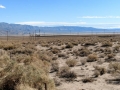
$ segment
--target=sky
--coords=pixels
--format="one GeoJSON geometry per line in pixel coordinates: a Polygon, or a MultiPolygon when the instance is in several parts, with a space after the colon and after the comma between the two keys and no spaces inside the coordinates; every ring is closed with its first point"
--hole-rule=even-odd
{"type": "Polygon", "coordinates": [[[0,0],[0,22],[4,22],[16,24],[24,24],[36,26],[80,26],[100,28],[120,28],[120,0],[0,0]]]}

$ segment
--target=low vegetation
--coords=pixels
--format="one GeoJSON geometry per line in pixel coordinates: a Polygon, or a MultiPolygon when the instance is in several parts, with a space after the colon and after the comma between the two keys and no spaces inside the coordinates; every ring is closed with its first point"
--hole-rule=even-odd
{"type": "Polygon", "coordinates": [[[74,67],[77,63],[77,61],[72,59],[68,60],[67,59],[66,64],[70,67],[74,67]]]}
{"type": "MultiPolygon", "coordinates": [[[[84,84],[86,83],[90,83],[89,89],[94,90],[92,89],[98,90],[93,86],[96,85],[98,89],[100,85],[104,84],[105,86],[106,87],[112,87],[112,83],[107,84],[109,83],[103,84],[105,83],[105,81],[113,78],[117,80],[119,80],[120,72],[120,67],[119,58],[120,52],[119,48],[120,42],[119,36],[114,36],[114,39],[112,36],[108,37],[100,36],[87,36],[82,35],[84,36],[67,36],[63,37],[59,36],[51,37],[36,37],[36,39],[33,37],[25,37],[24,40],[20,38],[7,41],[0,38],[0,90],[60,90],[64,89],[68,90],[72,90],[74,88],[68,88],[73,85],[75,89],[83,89],[87,90],[86,85],[88,85],[89,87],[89,84],[84,84]],[[96,81],[93,83],[91,82],[96,81]]],[[[117,90],[116,87],[113,87],[113,89],[117,90]]]]}

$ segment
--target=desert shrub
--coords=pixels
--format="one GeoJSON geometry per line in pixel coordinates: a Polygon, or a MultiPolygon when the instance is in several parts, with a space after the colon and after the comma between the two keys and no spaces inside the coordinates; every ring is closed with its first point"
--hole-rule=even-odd
{"type": "Polygon", "coordinates": [[[96,77],[98,72],[100,73],[98,75],[102,75],[106,73],[106,69],[103,67],[95,66],[94,69],[95,67],[95,73],[94,74],[96,77]]]}
{"type": "Polygon", "coordinates": [[[0,57],[0,68],[5,68],[8,64],[9,66],[10,61],[11,63],[9,55],[5,54],[1,56],[0,57]]]}
{"type": "Polygon", "coordinates": [[[102,47],[112,47],[112,42],[108,41],[106,41],[102,43],[102,47]]]}
{"type": "Polygon", "coordinates": [[[79,56],[86,56],[90,54],[90,52],[87,48],[83,48],[78,50],[79,52],[78,51],[79,56]]]}
{"type": "Polygon", "coordinates": [[[64,77],[67,72],[71,70],[70,69],[68,66],[64,66],[60,68],[58,74],[60,77],[64,77]]]}
{"type": "Polygon", "coordinates": [[[61,46],[61,50],[64,50],[65,48],[65,46],[61,46]]]}
{"type": "Polygon", "coordinates": [[[57,57],[53,57],[52,60],[57,60],[59,58],[57,57]]]}
{"type": "Polygon", "coordinates": [[[54,54],[60,53],[60,50],[58,48],[54,48],[50,51],[54,54]]]}
{"type": "Polygon", "coordinates": [[[68,71],[65,75],[64,77],[69,81],[71,81],[75,79],[76,77],[77,79],[77,74],[73,71],[68,71]]]}
{"type": "Polygon", "coordinates": [[[28,85],[22,84],[18,84],[17,86],[16,84],[15,90],[36,90],[36,89],[31,87],[28,85]]]}
{"type": "Polygon", "coordinates": [[[53,61],[55,62],[52,62],[51,66],[51,70],[54,72],[55,71],[59,71],[59,63],[57,61],[53,61]]]}
{"type": "Polygon", "coordinates": [[[101,48],[97,48],[93,51],[98,52],[99,52],[103,53],[104,51],[105,50],[101,48]]]}
{"type": "Polygon", "coordinates": [[[95,76],[93,77],[98,77],[100,74],[101,73],[97,70],[95,70],[93,75],[95,76]]]}
{"type": "Polygon", "coordinates": [[[107,54],[107,57],[105,59],[106,62],[116,61],[115,57],[114,59],[115,54],[111,53],[112,54],[107,54]]]}
{"type": "Polygon", "coordinates": [[[75,41],[71,43],[76,46],[79,44],[77,43],[79,42],[75,41]]]}
{"type": "Polygon", "coordinates": [[[52,60],[53,54],[51,52],[43,51],[38,51],[36,54],[39,59],[43,61],[46,61],[51,62],[52,60]]]}
{"type": "Polygon", "coordinates": [[[23,63],[25,59],[31,57],[29,55],[23,54],[15,54],[17,55],[12,55],[11,59],[19,63],[23,63]]]}
{"type": "Polygon", "coordinates": [[[99,64],[103,64],[104,62],[104,60],[100,59],[98,59],[97,62],[99,64]]]}
{"type": "Polygon", "coordinates": [[[75,79],[76,77],[77,79],[77,75],[74,71],[70,71],[70,68],[66,66],[65,66],[61,68],[59,72],[59,76],[62,78],[65,78],[70,81],[75,79]]]}
{"type": "Polygon", "coordinates": [[[5,53],[6,55],[6,51],[2,49],[0,49],[0,56],[4,55],[5,53]]]}
{"type": "Polygon", "coordinates": [[[109,68],[114,70],[114,72],[117,72],[115,71],[120,70],[120,63],[118,62],[113,62],[115,63],[110,63],[109,66],[109,68]]]}
{"type": "Polygon", "coordinates": [[[119,52],[119,50],[120,46],[116,46],[113,48],[113,52],[119,52]]]}
{"type": "Polygon", "coordinates": [[[60,53],[59,52],[58,57],[66,57],[66,54],[64,53],[60,53]]]}
{"type": "Polygon", "coordinates": [[[106,56],[103,52],[102,54],[99,54],[99,58],[104,58],[106,56]]]}
{"type": "Polygon", "coordinates": [[[67,59],[66,64],[70,67],[74,67],[77,63],[77,61],[72,59],[68,60],[67,59]]]}
{"type": "Polygon", "coordinates": [[[85,65],[86,61],[84,58],[82,61],[81,59],[81,65],[85,65]]]}
{"type": "Polygon", "coordinates": [[[68,43],[66,46],[66,48],[73,48],[73,44],[72,43],[68,43]]]}
{"type": "Polygon", "coordinates": [[[14,54],[25,54],[29,55],[33,54],[34,50],[29,48],[18,48],[13,50],[9,53],[14,54]]]}
{"type": "Polygon", "coordinates": [[[54,80],[56,86],[60,86],[61,84],[61,82],[59,78],[56,77],[52,80],[54,80]]]}
{"type": "Polygon", "coordinates": [[[108,54],[107,57],[109,59],[114,58],[115,55],[112,53],[110,54],[108,54]]]}
{"type": "Polygon", "coordinates": [[[24,57],[24,61],[23,61],[25,65],[27,65],[31,63],[32,61],[33,63],[33,59],[32,56],[26,56],[28,57],[24,57]]]}
{"type": "Polygon", "coordinates": [[[16,47],[14,46],[16,45],[9,42],[4,43],[6,42],[4,42],[2,43],[0,43],[0,49],[9,50],[15,49],[16,47]]]}
{"type": "Polygon", "coordinates": [[[87,62],[93,62],[98,60],[98,59],[96,54],[90,54],[87,59],[87,62]]]}
{"type": "Polygon", "coordinates": [[[37,89],[42,90],[44,89],[44,85],[45,83],[49,86],[47,87],[52,89],[51,90],[53,89],[54,90],[54,84],[53,84],[44,71],[44,69],[40,68],[37,67],[31,64],[32,65],[27,65],[25,66],[18,64],[14,62],[12,63],[5,68],[2,72],[4,72],[4,73],[6,77],[3,76],[1,77],[2,79],[0,83],[0,89],[3,90],[15,90],[15,87],[20,84],[25,84],[29,85],[29,86],[37,89]],[[53,86],[53,87],[49,87],[52,86],[53,86]]]}
{"type": "MultiPolygon", "coordinates": [[[[77,50],[73,50],[72,54],[78,56],[79,56],[80,52],[77,50]]],[[[70,52],[67,52],[67,54],[70,54],[70,52]]]]}
{"type": "Polygon", "coordinates": [[[44,47],[49,47],[49,44],[47,43],[42,43],[41,46],[44,47]]]}
{"type": "Polygon", "coordinates": [[[96,44],[92,41],[93,42],[90,41],[88,42],[87,42],[83,45],[86,46],[94,46],[96,44]]]}
{"type": "Polygon", "coordinates": [[[112,51],[110,48],[105,48],[104,51],[105,54],[109,54],[113,52],[112,51]]]}
{"type": "Polygon", "coordinates": [[[89,77],[84,77],[86,78],[82,79],[83,84],[84,83],[93,82],[95,80],[93,78],[89,77]]]}

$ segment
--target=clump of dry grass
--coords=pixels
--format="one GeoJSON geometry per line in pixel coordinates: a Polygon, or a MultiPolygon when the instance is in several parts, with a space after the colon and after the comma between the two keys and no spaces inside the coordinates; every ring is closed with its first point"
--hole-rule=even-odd
{"type": "Polygon", "coordinates": [[[114,58],[115,54],[111,53],[112,54],[108,54],[107,57],[109,59],[114,58]]]}
{"type": "Polygon", "coordinates": [[[97,77],[100,75],[102,75],[106,73],[106,69],[104,67],[94,66],[95,69],[94,76],[97,77]]]}
{"type": "Polygon", "coordinates": [[[61,46],[61,50],[64,50],[65,48],[65,46],[61,46]]]}
{"type": "Polygon", "coordinates": [[[73,41],[72,44],[76,46],[79,44],[78,41],[73,41]]]}
{"type": "Polygon", "coordinates": [[[84,46],[94,46],[96,44],[92,41],[88,41],[90,42],[85,42],[84,46]]]}
{"type": "Polygon", "coordinates": [[[115,73],[120,70],[120,63],[118,62],[113,62],[112,64],[112,61],[109,65],[109,69],[112,69],[112,73],[115,73]]]}
{"type": "Polygon", "coordinates": [[[93,78],[89,77],[84,77],[86,78],[82,79],[83,84],[84,83],[93,82],[95,80],[93,78]]]}
{"type": "Polygon", "coordinates": [[[53,54],[51,52],[43,51],[39,51],[37,52],[36,53],[37,56],[40,60],[45,61],[51,62],[52,60],[53,54]]]}
{"type": "Polygon", "coordinates": [[[5,54],[0,56],[0,68],[4,69],[7,65],[9,65],[11,61],[10,62],[10,58],[8,54],[6,52],[5,54]]]}
{"type": "Polygon", "coordinates": [[[118,45],[113,48],[113,52],[115,53],[119,52],[120,45],[119,47],[118,45]]]}
{"type": "Polygon", "coordinates": [[[65,79],[71,81],[74,80],[76,77],[77,79],[77,75],[74,71],[70,71],[70,68],[68,66],[64,66],[60,68],[59,72],[59,76],[62,78],[67,78],[65,79]]]}
{"type": "Polygon", "coordinates": [[[114,53],[110,53],[112,54],[107,54],[107,58],[104,60],[108,62],[115,61],[116,61],[115,57],[114,59],[115,55],[114,53]]]}
{"type": "Polygon", "coordinates": [[[53,57],[52,60],[57,60],[59,58],[57,57],[53,57]]]}
{"type": "Polygon", "coordinates": [[[51,66],[51,70],[52,72],[57,71],[59,71],[59,63],[57,61],[53,61],[55,62],[52,62],[51,66]]]}
{"type": "Polygon", "coordinates": [[[98,60],[98,59],[96,54],[90,54],[87,59],[87,62],[93,62],[98,60]]]}
{"type": "Polygon", "coordinates": [[[22,47],[23,48],[18,48],[11,51],[10,53],[13,54],[25,54],[29,55],[33,54],[34,50],[30,48],[26,48],[22,47]]]}
{"type": "Polygon", "coordinates": [[[1,49],[0,50],[0,56],[5,55],[7,52],[5,50],[1,49]]]}
{"type": "Polygon", "coordinates": [[[99,47],[97,48],[93,51],[103,53],[104,51],[105,50],[101,48],[99,47]]]}
{"type": "Polygon", "coordinates": [[[59,78],[56,77],[52,80],[54,80],[56,86],[60,86],[61,84],[61,82],[59,78]]]}
{"type": "Polygon", "coordinates": [[[15,49],[16,47],[14,46],[16,45],[10,42],[6,42],[8,43],[2,42],[4,43],[0,43],[0,49],[9,50],[15,49]]]}
{"type": "Polygon", "coordinates": [[[98,77],[100,74],[101,73],[97,70],[95,70],[93,75],[94,77],[98,77]]]}
{"type": "Polygon", "coordinates": [[[17,85],[21,83],[21,84],[24,83],[22,84],[27,84],[31,87],[38,89],[44,89],[44,84],[47,84],[49,86],[50,83],[54,88],[54,84],[51,83],[51,79],[50,81],[45,71],[43,71],[45,70],[39,67],[35,65],[37,64],[24,65],[20,64],[19,64],[15,62],[12,62],[12,63],[8,65],[5,69],[0,72],[0,73],[4,73],[1,75],[5,75],[0,77],[1,78],[0,87],[1,90],[14,90],[17,85]],[[4,77],[5,76],[7,77],[4,77]]]}
{"type": "Polygon", "coordinates": [[[104,51],[105,54],[109,54],[113,52],[112,51],[110,48],[105,48],[104,51]]]}
{"type": "Polygon", "coordinates": [[[52,48],[51,52],[54,54],[56,54],[60,53],[60,50],[57,48],[52,48]]]}
{"type": "Polygon", "coordinates": [[[66,48],[73,48],[73,44],[72,43],[68,43],[66,46],[66,48]]]}
{"type": "Polygon", "coordinates": [[[77,63],[77,61],[72,59],[68,60],[67,59],[66,64],[70,67],[74,67],[77,63]]]}
{"type": "Polygon", "coordinates": [[[66,54],[64,53],[60,53],[59,52],[58,57],[66,57],[66,54]]]}
{"type": "Polygon", "coordinates": [[[102,43],[102,47],[112,47],[112,42],[108,41],[105,41],[102,43]]]}
{"type": "Polygon", "coordinates": [[[90,51],[86,48],[82,48],[81,50],[80,48],[76,54],[83,57],[89,55],[90,53],[90,51]]]}
{"type": "Polygon", "coordinates": [[[73,51],[73,52],[75,55],[83,57],[89,55],[90,53],[90,52],[87,48],[83,47],[83,48],[76,50],[73,51]]]}
{"type": "Polygon", "coordinates": [[[85,65],[86,62],[88,62],[84,59],[82,60],[81,61],[81,65],[85,65]]]}

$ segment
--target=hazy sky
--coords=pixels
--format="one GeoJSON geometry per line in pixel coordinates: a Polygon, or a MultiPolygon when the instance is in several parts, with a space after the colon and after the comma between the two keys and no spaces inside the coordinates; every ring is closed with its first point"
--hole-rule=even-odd
{"type": "Polygon", "coordinates": [[[59,26],[63,25],[72,26],[86,26],[102,28],[120,28],[120,0],[0,0],[0,22],[14,23],[25,24],[40,26],[59,26]]]}

